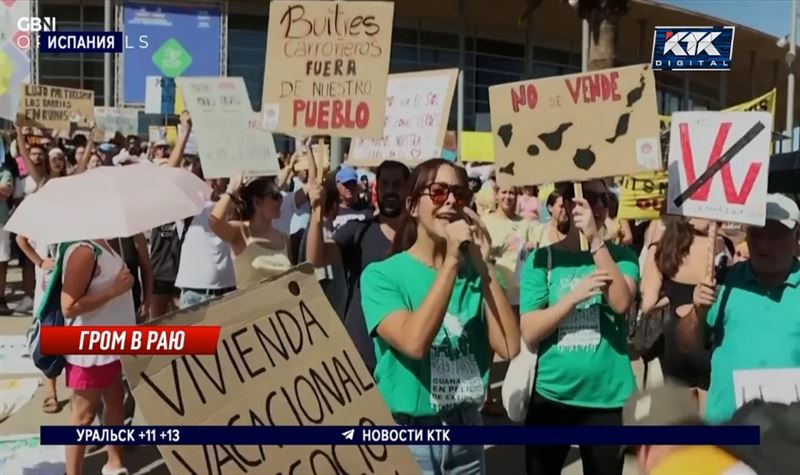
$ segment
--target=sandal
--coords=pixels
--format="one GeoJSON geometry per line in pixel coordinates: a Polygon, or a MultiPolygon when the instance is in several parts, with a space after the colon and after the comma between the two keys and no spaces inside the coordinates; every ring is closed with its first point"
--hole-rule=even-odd
{"type": "Polygon", "coordinates": [[[54,414],[60,412],[60,406],[56,397],[52,395],[46,396],[43,402],[42,407],[43,412],[49,414],[54,414]]]}
{"type": "Polygon", "coordinates": [[[102,467],[101,474],[104,475],[129,475],[129,471],[124,467],[123,467],[116,469],[108,468],[106,464],[102,467]]]}

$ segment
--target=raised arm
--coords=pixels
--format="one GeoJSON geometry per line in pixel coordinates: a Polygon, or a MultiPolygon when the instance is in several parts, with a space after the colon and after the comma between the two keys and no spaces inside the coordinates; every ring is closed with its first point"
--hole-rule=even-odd
{"type": "Polygon", "coordinates": [[[17,147],[19,155],[22,157],[29,175],[32,177],[37,186],[41,186],[42,181],[46,178],[42,174],[33,163],[30,158],[27,142],[25,137],[22,132],[22,128],[17,122],[16,126],[17,136],[17,147]]]}
{"type": "Polygon", "coordinates": [[[596,268],[606,273],[610,279],[609,284],[604,290],[604,296],[610,308],[619,315],[625,315],[628,311],[636,293],[636,282],[632,279],[623,275],[601,236],[599,235],[590,205],[585,199],[576,197],[573,201],[575,205],[573,212],[573,220],[575,225],[586,238],[596,268]]]}
{"type": "Polygon", "coordinates": [[[96,126],[92,122],[86,146],[84,148],[84,152],[81,157],[77,157],[76,164],[72,172],[73,175],[81,173],[85,171],[87,167],[89,160],[91,156],[94,151],[94,143],[96,130],[96,126]]]}
{"type": "Polygon", "coordinates": [[[230,180],[226,193],[223,194],[215,204],[209,217],[209,228],[224,241],[232,245],[243,239],[239,222],[230,221],[231,208],[234,204],[233,195],[241,186],[243,179],[242,174],[238,174],[230,180]]]}
{"type": "Polygon", "coordinates": [[[181,129],[178,135],[176,143],[167,161],[167,166],[176,167],[180,167],[188,140],[191,133],[192,123],[190,115],[188,111],[183,111],[180,117],[181,129]]]}

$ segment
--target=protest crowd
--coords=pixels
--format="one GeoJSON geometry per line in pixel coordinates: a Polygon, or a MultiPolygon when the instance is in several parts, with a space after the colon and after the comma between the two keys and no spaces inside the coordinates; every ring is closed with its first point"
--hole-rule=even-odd
{"type": "MultiPolygon", "coordinates": [[[[192,216],[178,216],[131,235],[44,240],[0,229],[0,315],[32,314],[32,349],[45,317],[58,308],[69,325],[142,325],[164,317],[179,325],[181,316],[273,281],[305,264],[358,352],[395,424],[414,426],[482,425],[487,417],[505,417],[529,427],[576,426],[761,424],[760,447],[580,445],[584,474],[621,475],[627,457],[636,460],[641,474],[797,473],[798,405],[740,393],[749,387],[736,374],[746,371],[800,369],[800,211],[795,199],[763,189],[763,201],[747,204],[762,215],[762,225],[727,222],[667,211],[667,202],[686,190],[664,192],[653,219],[624,218],[626,171],[581,180],[561,169],[529,168],[517,158],[516,145],[534,155],[524,128],[495,122],[495,163],[466,163],[440,153],[410,161],[411,154],[360,162],[345,156],[344,164],[331,166],[331,137],[298,131],[291,146],[277,152],[277,170],[267,174],[231,166],[226,177],[211,169],[204,153],[210,121],[200,122],[204,111],[187,98],[174,142],[100,130],[91,119],[81,133],[71,134],[30,124],[22,116],[4,138],[6,154],[0,175],[0,217],[3,227],[47,191],[62,198],[58,209],[87,206],[66,216],[39,216],[42,227],[74,229],[128,220],[129,216],[91,215],[105,205],[135,208],[142,198],[156,215],[173,205],[160,179],[188,180],[190,174],[206,194],[192,216]],[[6,278],[11,261],[21,266],[25,296],[15,304],[5,302],[6,278]],[[84,195],[76,183],[100,183],[104,176],[129,186],[114,196],[84,195]],[[646,374],[637,381],[631,364],[639,359],[646,374]],[[502,398],[490,390],[490,381],[502,381],[502,398]],[[192,136],[201,144],[197,153],[186,152],[192,136]],[[154,181],[129,183],[133,176],[150,177],[154,181]]],[[[63,367],[42,367],[47,394],[41,412],[60,412],[59,400],[68,397],[70,425],[130,425],[136,392],[129,387],[131,376],[118,355],[67,355],[63,367]],[[57,394],[57,378],[65,378],[69,396],[57,394]]],[[[487,474],[484,446],[412,445],[407,448],[422,474],[487,474]]],[[[528,475],[560,474],[571,446],[566,446],[526,446],[524,467],[528,475]]],[[[107,446],[102,475],[128,475],[123,447],[107,446]]],[[[66,447],[66,474],[81,475],[86,446],[66,447]]],[[[234,137],[214,151],[219,157],[243,153],[234,137]]],[[[540,134],[543,152],[557,150],[562,142],[540,134]]],[[[663,169],[669,153],[664,146],[652,168],[663,169]]],[[[592,164],[575,154],[576,167],[588,171],[592,164]]],[[[631,134],[647,120],[631,116],[631,134]]],[[[267,462],[256,473],[280,473],[267,462]]],[[[639,85],[640,69],[631,72],[630,84],[639,85]]],[[[249,127],[244,121],[218,127],[249,127]]]]}

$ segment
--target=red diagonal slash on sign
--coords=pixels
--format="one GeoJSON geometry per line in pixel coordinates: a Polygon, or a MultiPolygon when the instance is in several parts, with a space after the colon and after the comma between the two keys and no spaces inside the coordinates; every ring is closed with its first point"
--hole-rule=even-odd
{"type": "Polygon", "coordinates": [[[760,120],[723,154],[720,154],[731,126],[730,122],[722,123],[719,130],[710,155],[707,170],[696,179],[694,165],[688,130],[688,124],[684,123],[679,124],[682,158],[688,181],[692,183],[674,200],[674,204],[679,207],[690,198],[706,202],[710,191],[711,179],[720,169],[726,198],[729,204],[744,204],[752,189],[761,167],[760,163],[751,164],[740,191],[736,192],[729,163],[733,158],[763,131],[766,127],[760,120]]]}

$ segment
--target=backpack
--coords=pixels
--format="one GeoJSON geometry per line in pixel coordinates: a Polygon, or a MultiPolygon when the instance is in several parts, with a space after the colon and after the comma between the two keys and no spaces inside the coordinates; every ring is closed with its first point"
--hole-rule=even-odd
{"type": "MultiPolygon", "coordinates": [[[[65,326],[66,322],[61,305],[63,262],[63,254],[69,247],[78,242],[59,243],[56,255],[58,260],[49,276],[50,279],[46,287],[42,301],[37,309],[34,309],[34,316],[33,323],[28,332],[29,353],[35,366],[48,378],[54,378],[60,375],[67,361],[63,355],[45,355],[41,353],[40,342],[40,331],[42,326],[65,326]]],[[[94,251],[95,258],[92,273],[92,278],[87,285],[87,292],[97,268],[97,258],[102,252],[98,246],[90,243],[94,251]]]]}

